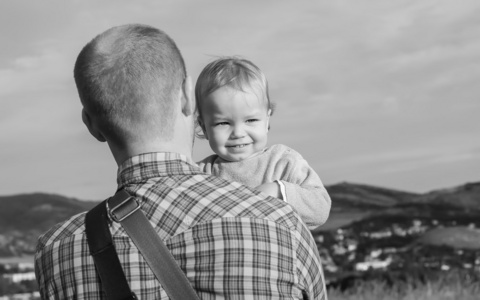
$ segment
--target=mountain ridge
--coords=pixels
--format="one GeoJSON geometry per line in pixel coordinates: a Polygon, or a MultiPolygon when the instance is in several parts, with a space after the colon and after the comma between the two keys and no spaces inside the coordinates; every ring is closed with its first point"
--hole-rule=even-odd
{"type": "MultiPolygon", "coordinates": [[[[324,231],[332,230],[359,221],[383,215],[414,217],[445,216],[449,217],[453,214],[471,211],[480,212],[480,182],[475,182],[439,190],[435,190],[421,194],[368,185],[343,182],[337,184],[325,186],[332,199],[332,207],[329,219],[319,230],[324,231]]],[[[6,196],[0,196],[0,256],[15,256],[34,253],[37,237],[45,232],[54,225],[67,219],[74,215],[92,209],[99,201],[86,201],[54,194],[44,193],[31,193],[6,196]]]]}

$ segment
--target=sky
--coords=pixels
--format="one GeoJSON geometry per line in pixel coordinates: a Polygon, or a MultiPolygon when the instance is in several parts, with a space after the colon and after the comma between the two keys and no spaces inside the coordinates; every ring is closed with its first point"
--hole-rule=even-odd
{"type": "MultiPolygon", "coordinates": [[[[285,144],[299,152],[317,172],[325,185],[347,182],[371,185],[419,193],[480,181],[480,14],[480,2],[473,0],[451,1],[447,0],[293,1],[234,1],[218,0],[196,1],[169,0],[135,1],[52,0],[48,1],[0,1],[0,35],[2,39],[0,50],[0,195],[40,192],[58,194],[84,200],[102,200],[115,193],[117,166],[106,145],[91,137],[81,120],[81,107],[73,77],[73,64],[82,47],[98,34],[114,26],[131,23],[143,23],[162,29],[175,40],[185,59],[188,72],[195,81],[203,67],[218,56],[239,55],[252,61],[260,67],[269,80],[271,98],[276,104],[276,110],[270,121],[269,144],[285,144]]],[[[199,160],[212,153],[206,141],[200,140],[195,143],[194,159],[199,160]]]]}

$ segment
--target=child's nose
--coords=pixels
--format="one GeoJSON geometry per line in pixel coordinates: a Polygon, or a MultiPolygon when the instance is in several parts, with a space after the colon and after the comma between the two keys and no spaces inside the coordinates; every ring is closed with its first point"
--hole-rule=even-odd
{"type": "Polygon", "coordinates": [[[231,134],[231,138],[235,138],[236,139],[244,137],[246,134],[244,129],[243,126],[235,126],[231,134]]]}

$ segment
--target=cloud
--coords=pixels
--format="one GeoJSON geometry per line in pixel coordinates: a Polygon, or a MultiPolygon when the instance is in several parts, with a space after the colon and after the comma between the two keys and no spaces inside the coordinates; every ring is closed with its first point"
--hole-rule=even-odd
{"type": "MultiPolygon", "coordinates": [[[[188,69],[194,80],[205,64],[220,55],[242,55],[259,65],[269,79],[272,98],[279,106],[272,119],[271,142],[287,144],[300,152],[328,183],[352,179],[362,182],[407,187],[420,190],[444,181],[444,175],[430,175],[429,170],[448,170],[460,180],[473,178],[479,162],[475,149],[480,148],[478,115],[480,111],[478,79],[480,80],[479,4],[475,1],[345,1],[217,1],[61,1],[34,2],[21,0],[2,3],[0,34],[5,40],[0,57],[0,129],[2,168],[0,179],[11,192],[41,190],[89,199],[98,199],[95,195],[107,195],[114,185],[115,167],[105,144],[97,144],[88,134],[80,120],[80,106],[72,75],[73,64],[80,49],[97,34],[113,26],[128,23],[146,23],[162,29],[174,38],[186,59],[188,69]]],[[[198,143],[195,152],[197,160],[210,153],[208,143],[198,143]]]]}
{"type": "Polygon", "coordinates": [[[6,98],[18,93],[22,94],[49,91],[63,89],[67,79],[72,80],[66,76],[72,74],[71,67],[71,62],[66,60],[59,50],[54,48],[44,48],[41,52],[34,55],[15,57],[8,68],[0,69],[0,96],[6,98]]]}

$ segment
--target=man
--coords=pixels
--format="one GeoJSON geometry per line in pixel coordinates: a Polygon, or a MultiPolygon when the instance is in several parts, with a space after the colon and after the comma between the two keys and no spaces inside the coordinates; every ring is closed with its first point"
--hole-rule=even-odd
{"type": "MultiPolygon", "coordinates": [[[[194,104],[191,79],[186,74],[183,58],[173,41],[162,31],[145,25],[126,25],[107,30],[88,43],[78,56],[74,71],[75,80],[83,107],[82,118],[90,133],[99,141],[107,142],[118,165],[118,189],[124,189],[139,199],[141,208],[171,252],[201,299],[231,298],[236,299],[325,299],[325,294],[319,255],[310,233],[290,206],[279,200],[251,190],[239,184],[201,173],[191,158],[194,135],[194,104]]],[[[106,299],[87,246],[83,213],[51,229],[39,239],[35,260],[37,278],[42,299],[106,299]]],[[[139,299],[167,299],[168,297],[132,241],[118,223],[111,222],[110,227],[115,247],[131,289],[139,299]]]]}

